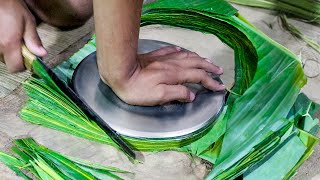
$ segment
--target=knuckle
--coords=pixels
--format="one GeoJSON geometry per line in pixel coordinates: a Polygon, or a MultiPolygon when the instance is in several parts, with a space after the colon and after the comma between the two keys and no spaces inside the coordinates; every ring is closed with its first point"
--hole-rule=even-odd
{"type": "Polygon", "coordinates": [[[205,63],[207,62],[203,62],[203,59],[199,57],[192,57],[190,60],[190,64],[191,64],[195,67],[202,69],[204,69],[204,67],[208,67],[209,66],[205,63]]]}
{"type": "Polygon", "coordinates": [[[188,52],[186,51],[181,51],[183,52],[179,52],[178,55],[179,58],[184,58],[188,57],[188,52]]]}
{"type": "Polygon", "coordinates": [[[198,56],[196,53],[188,51],[183,51],[185,52],[182,52],[181,56],[184,58],[188,58],[198,56]]]}
{"type": "Polygon", "coordinates": [[[185,53],[184,56],[186,58],[192,57],[191,56],[191,52],[189,51],[185,51],[187,52],[183,52],[185,53]]]}
{"type": "Polygon", "coordinates": [[[209,81],[212,81],[212,79],[208,74],[207,72],[203,71],[202,70],[199,74],[199,82],[207,84],[211,82],[209,81]]]}
{"type": "Polygon", "coordinates": [[[208,73],[203,70],[199,70],[199,72],[198,73],[200,78],[204,79],[208,78],[208,73]]]}
{"type": "Polygon", "coordinates": [[[189,52],[188,55],[188,57],[194,57],[198,56],[198,54],[194,52],[189,52]]]}

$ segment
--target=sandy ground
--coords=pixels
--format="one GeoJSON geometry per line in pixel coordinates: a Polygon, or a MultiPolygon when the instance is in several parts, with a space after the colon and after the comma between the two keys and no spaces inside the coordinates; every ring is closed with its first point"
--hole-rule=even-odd
{"type": "MultiPolygon", "coordinates": [[[[205,165],[199,159],[191,160],[186,154],[174,152],[148,153],[144,153],[146,160],[143,165],[133,165],[120,153],[111,147],[92,142],[49,129],[26,123],[20,120],[16,115],[25,100],[25,96],[20,87],[12,93],[4,98],[0,99],[0,149],[5,147],[7,142],[14,137],[25,136],[32,136],[39,142],[53,149],[69,155],[78,157],[135,172],[135,176],[124,177],[130,179],[201,179],[209,172],[205,165]]],[[[141,29],[141,38],[161,40],[175,44],[196,52],[202,56],[208,58],[225,69],[225,73],[222,78],[225,83],[230,87],[233,81],[234,72],[233,55],[233,51],[222,43],[214,36],[177,28],[170,28],[162,26],[150,26],[141,29]]],[[[283,31],[279,25],[277,19],[270,11],[236,6],[247,19],[272,38],[283,45],[287,47],[296,54],[301,54],[303,62],[310,63],[309,59],[314,59],[319,61],[319,54],[309,48],[302,42],[297,40],[288,33],[283,31]]],[[[74,35],[76,33],[84,35],[90,31],[88,28],[92,28],[92,22],[89,25],[78,32],[66,32],[62,35],[56,30],[49,27],[40,28],[46,46],[51,50],[50,56],[53,58],[79,37],[74,35]],[[45,40],[49,37],[54,37],[49,40],[45,40]]],[[[293,179],[319,179],[320,171],[320,147],[318,144],[312,157],[300,168],[298,173],[293,179]]],[[[312,99],[320,103],[320,93],[319,89],[320,77],[310,79],[303,91],[312,99]]],[[[296,25],[305,33],[320,42],[320,34],[319,27],[308,24],[298,21],[292,20],[292,23],[296,25]]],[[[18,179],[5,165],[0,164],[0,179],[18,179]]],[[[317,65],[307,64],[306,73],[313,74],[319,72],[317,65]]]]}

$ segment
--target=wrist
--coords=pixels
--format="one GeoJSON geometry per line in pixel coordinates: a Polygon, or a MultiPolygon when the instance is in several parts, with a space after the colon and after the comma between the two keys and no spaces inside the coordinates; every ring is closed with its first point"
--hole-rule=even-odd
{"type": "Polygon", "coordinates": [[[124,89],[125,89],[126,85],[133,79],[141,68],[139,63],[134,63],[136,64],[132,64],[130,67],[122,68],[107,68],[99,67],[99,70],[100,78],[103,82],[109,86],[114,90],[120,91],[124,89]]]}

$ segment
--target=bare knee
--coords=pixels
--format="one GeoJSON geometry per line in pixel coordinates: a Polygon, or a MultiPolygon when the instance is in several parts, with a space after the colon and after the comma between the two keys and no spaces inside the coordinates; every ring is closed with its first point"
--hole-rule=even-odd
{"type": "Polygon", "coordinates": [[[83,25],[93,14],[93,4],[92,0],[49,0],[51,1],[45,0],[25,0],[32,11],[43,21],[57,27],[64,28],[71,28],[83,25]]]}

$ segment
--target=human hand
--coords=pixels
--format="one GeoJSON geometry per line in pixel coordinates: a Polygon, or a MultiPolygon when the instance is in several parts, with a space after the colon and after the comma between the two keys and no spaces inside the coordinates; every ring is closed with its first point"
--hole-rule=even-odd
{"type": "Polygon", "coordinates": [[[111,79],[114,77],[108,77],[105,80],[112,88],[119,98],[131,105],[151,106],[164,104],[176,100],[182,102],[192,102],[195,98],[195,94],[183,84],[188,83],[198,83],[210,90],[217,91],[224,90],[225,86],[214,80],[212,78],[208,73],[216,74],[219,75],[223,73],[223,69],[209,62],[195,53],[183,51],[177,47],[167,47],[154,51],[147,54],[137,56],[139,64],[134,70],[129,78],[115,81],[111,79]]]}
{"type": "Polygon", "coordinates": [[[21,49],[23,42],[31,52],[36,55],[42,57],[48,54],[42,45],[41,41],[36,30],[36,24],[35,19],[23,0],[2,0],[0,3],[0,54],[3,58],[7,67],[8,71],[12,73],[21,71],[25,69],[21,49]]]}

